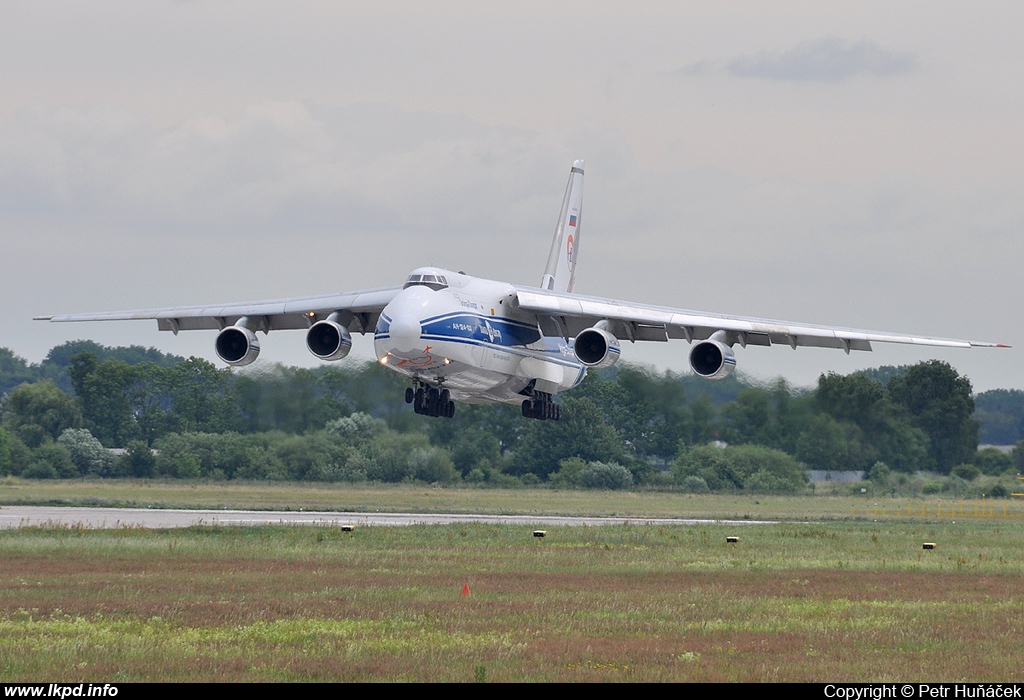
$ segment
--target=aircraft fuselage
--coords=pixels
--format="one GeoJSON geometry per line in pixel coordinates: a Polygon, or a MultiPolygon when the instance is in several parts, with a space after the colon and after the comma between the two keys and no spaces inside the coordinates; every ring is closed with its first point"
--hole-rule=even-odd
{"type": "Polygon", "coordinates": [[[382,364],[429,386],[448,389],[453,399],[471,403],[501,401],[519,404],[530,391],[555,394],[580,384],[587,368],[576,358],[570,340],[542,336],[536,315],[514,308],[515,290],[510,284],[477,278],[437,268],[419,268],[411,273],[406,286],[386,306],[380,316],[374,334],[375,354],[382,364]]]}

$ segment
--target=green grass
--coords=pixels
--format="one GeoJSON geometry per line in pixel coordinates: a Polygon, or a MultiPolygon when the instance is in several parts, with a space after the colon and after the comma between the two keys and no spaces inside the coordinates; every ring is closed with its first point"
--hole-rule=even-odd
{"type": "Polygon", "coordinates": [[[486,525],[369,527],[347,534],[331,527],[194,528],[183,530],[36,528],[0,532],[0,680],[7,681],[359,681],[392,680],[456,681],[1018,681],[1022,673],[1024,534],[1017,523],[975,519],[956,522],[841,521],[774,525],[665,527],[659,526],[549,527],[546,539],[534,539],[530,528],[486,525]],[[727,534],[740,534],[739,545],[726,545],[727,534]],[[924,540],[938,543],[935,551],[921,550],[924,540]]]}
{"type": "MultiPolygon", "coordinates": [[[[461,487],[436,488],[424,485],[396,484],[350,484],[129,480],[27,480],[10,477],[0,479],[0,505],[16,504],[142,507],[205,509],[209,508],[389,512],[531,514],[740,519],[777,519],[823,521],[854,519],[935,519],[940,512],[943,520],[953,516],[952,505],[968,511],[963,517],[980,517],[974,500],[956,501],[937,496],[914,499],[822,494],[813,496],[696,495],[661,491],[617,491],[561,490],[544,488],[492,489],[461,487]],[[907,515],[907,504],[913,505],[911,516],[907,515]]],[[[1024,521],[1024,503],[1021,499],[986,501],[996,520],[1024,521]]]]}

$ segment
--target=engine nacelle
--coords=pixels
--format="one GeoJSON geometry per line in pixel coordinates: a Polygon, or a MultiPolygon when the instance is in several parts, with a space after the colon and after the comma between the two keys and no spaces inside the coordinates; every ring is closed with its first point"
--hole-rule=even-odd
{"type": "Polygon", "coordinates": [[[689,360],[691,367],[696,374],[707,379],[717,380],[725,378],[732,374],[736,366],[735,356],[731,347],[716,340],[709,339],[698,343],[691,349],[689,360]]]}
{"type": "Polygon", "coordinates": [[[347,328],[327,318],[314,324],[308,330],[306,340],[307,347],[312,354],[321,360],[328,361],[334,361],[342,359],[348,355],[352,345],[351,335],[347,328]]]}
{"type": "Polygon", "coordinates": [[[227,327],[220,331],[216,339],[215,348],[218,356],[226,363],[233,366],[242,366],[249,365],[257,359],[261,348],[254,332],[247,327],[235,325],[227,327]]]}
{"type": "Polygon", "coordinates": [[[604,330],[597,328],[590,328],[583,331],[576,336],[574,347],[574,352],[578,360],[588,367],[598,369],[612,366],[620,358],[620,348],[618,340],[611,334],[604,330]]]}

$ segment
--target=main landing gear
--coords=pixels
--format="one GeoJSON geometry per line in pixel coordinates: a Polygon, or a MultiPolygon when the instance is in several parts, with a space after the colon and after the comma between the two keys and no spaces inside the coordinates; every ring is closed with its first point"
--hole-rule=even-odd
{"type": "Polygon", "coordinates": [[[556,421],[560,420],[561,414],[561,409],[560,405],[552,402],[550,394],[533,390],[532,398],[525,399],[522,403],[522,416],[529,418],[533,418],[541,420],[552,420],[556,421]]]}
{"type": "Polygon", "coordinates": [[[455,410],[455,404],[450,397],[450,392],[446,389],[438,389],[420,382],[417,388],[407,388],[405,394],[405,402],[413,404],[415,413],[435,417],[443,417],[450,418],[454,416],[455,410]]]}

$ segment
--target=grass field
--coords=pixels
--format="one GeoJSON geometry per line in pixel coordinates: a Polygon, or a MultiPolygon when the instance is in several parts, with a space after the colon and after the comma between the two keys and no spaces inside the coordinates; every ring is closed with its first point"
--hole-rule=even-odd
{"type": "Polygon", "coordinates": [[[30,504],[123,507],[209,508],[377,512],[534,514],[735,519],[776,519],[822,521],[849,519],[926,519],[951,516],[989,517],[1024,524],[1024,499],[977,501],[934,497],[912,499],[865,495],[838,495],[819,486],[815,496],[714,495],[656,491],[557,490],[544,488],[493,489],[444,487],[404,484],[351,484],[130,480],[26,480],[8,477],[0,479],[0,505],[30,504]]]}
{"type": "Polygon", "coordinates": [[[1018,525],[976,520],[966,523],[834,522],[742,527],[739,545],[726,545],[727,526],[550,528],[546,539],[534,539],[529,528],[478,525],[363,528],[349,535],[330,528],[197,528],[181,531],[33,529],[0,532],[0,681],[421,680],[430,681],[869,681],[1016,681],[1022,674],[1024,539],[1018,525]],[[938,549],[924,551],[922,541],[935,541],[938,549]]]}
{"type": "Polygon", "coordinates": [[[546,539],[532,538],[530,528],[482,525],[361,528],[350,534],[322,527],[197,528],[168,531],[58,527],[0,531],[0,681],[375,681],[1019,681],[1024,673],[1024,533],[1018,509],[1003,517],[1000,505],[953,517],[953,502],[936,518],[937,500],[909,504],[932,515],[906,514],[906,503],[842,497],[783,498],[530,490],[437,490],[423,487],[355,488],[131,482],[0,482],[0,502],[60,502],[249,507],[566,513],[781,518],[779,525],[549,527],[546,539]]]}

